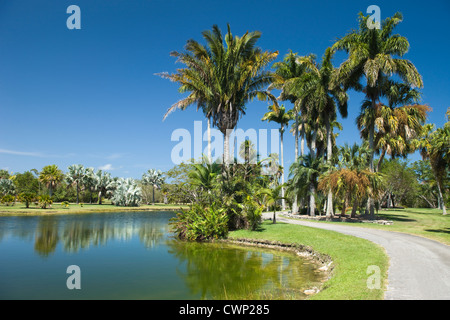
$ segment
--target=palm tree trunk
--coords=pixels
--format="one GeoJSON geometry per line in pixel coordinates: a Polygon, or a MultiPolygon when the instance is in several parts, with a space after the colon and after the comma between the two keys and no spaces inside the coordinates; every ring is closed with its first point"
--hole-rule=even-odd
{"type": "Polygon", "coordinates": [[[356,199],[354,200],[351,214],[351,218],[355,218],[356,216],[357,209],[358,205],[358,198],[354,198],[356,199]]]}
{"type": "Polygon", "coordinates": [[[78,182],[77,180],[76,186],[77,196],[76,200],[76,204],[80,203],[79,202],[79,189],[78,182]]]}
{"type": "MultiPolygon", "coordinates": [[[[312,180],[311,179],[309,188],[310,190],[309,212],[310,216],[314,217],[315,215],[315,194],[316,190],[315,189],[314,180],[312,180]]],[[[310,151],[312,159],[316,159],[316,144],[317,130],[314,130],[314,131],[311,142],[311,147],[310,151]]]]}
{"type": "Polygon", "coordinates": [[[273,220],[273,224],[277,223],[276,222],[276,206],[274,203],[274,207],[273,220]]]}
{"type": "Polygon", "coordinates": [[[302,126],[300,134],[301,138],[300,157],[301,156],[305,155],[304,154],[305,137],[304,119],[302,118],[301,124],[302,126]]]}
{"type": "MultiPolygon", "coordinates": [[[[296,114],[295,121],[294,135],[295,141],[295,157],[294,161],[296,162],[298,158],[298,114],[296,114]]],[[[297,194],[295,194],[292,206],[292,214],[297,214],[298,212],[298,199],[297,194]]]]}
{"type": "Polygon", "coordinates": [[[98,196],[98,204],[101,205],[102,205],[102,193],[103,192],[99,191],[98,196]]]}
{"type": "Polygon", "coordinates": [[[209,117],[207,119],[207,134],[208,144],[207,149],[208,155],[207,153],[209,163],[212,163],[211,143],[211,121],[209,117]]]}
{"type": "Polygon", "coordinates": [[[155,202],[155,187],[153,184],[152,189],[152,203],[154,206],[155,202]]]}
{"type": "MultiPolygon", "coordinates": [[[[374,172],[374,128],[375,124],[371,122],[370,126],[369,135],[369,166],[370,172],[374,172]]],[[[370,216],[370,219],[374,219],[374,199],[369,194],[368,201],[368,208],[370,216]]],[[[372,107],[375,113],[375,101],[376,100],[372,99],[372,107]]]]}
{"type": "MultiPolygon", "coordinates": [[[[331,128],[329,118],[329,116],[326,116],[326,125],[327,145],[327,161],[328,165],[331,165],[332,155],[332,149],[331,132],[331,128]]],[[[328,191],[327,199],[326,214],[326,218],[331,220],[331,216],[333,215],[333,195],[330,187],[328,191]]]]}
{"type": "MultiPolygon", "coordinates": [[[[281,162],[282,174],[281,178],[282,180],[281,182],[283,186],[284,184],[284,170],[283,145],[283,140],[284,126],[282,123],[280,131],[280,148],[281,156],[280,155],[281,162]]],[[[282,204],[282,211],[285,211],[286,209],[284,195],[285,195],[285,191],[284,187],[281,188],[282,204]]]]}
{"type": "Polygon", "coordinates": [[[224,134],[224,143],[223,158],[223,162],[224,164],[226,169],[228,169],[229,165],[230,156],[229,149],[229,141],[231,130],[228,130],[228,128],[224,134]]]}
{"type": "Polygon", "coordinates": [[[446,210],[445,201],[444,201],[442,192],[439,181],[437,181],[437,185],[439,194],[439,200],[441,201],[439,201],[441,205],[440,209],[444,210],[443,211],[443,215],[446,215],[447,214],[446,210]]]}

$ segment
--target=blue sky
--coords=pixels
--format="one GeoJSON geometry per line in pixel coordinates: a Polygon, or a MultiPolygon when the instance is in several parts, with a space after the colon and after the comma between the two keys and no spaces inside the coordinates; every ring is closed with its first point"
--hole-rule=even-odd
{"type": "MultiPolygon", "coordinates": [[[[139,178],[148,168],[167,170],[172,167],[171,150],[178,143],[171,141],[171,134],[176,129],[183,128],[193,132],[194,121],[203,121],[202,114],[193,108],[173,113],[163,123],[162,118],[168,107],[181,98],[177,85],[154,75],[160,72],[174,72],[178,66],[169,54],[173,50],[181,50],[190,37],[202,42],[201,33],[216,24],[225,31],[228,22],[234,34],[241,35],[247,31],[259,30],[263,34],[257,45],[266,50],[279,51],[279,61],[291,49],[301,55],[314,53],[319,57],[338,38],[357,26],[357,14],[373,4],[380,6],[382,20],[400,10],[405,19],[395,31],[408,38],[411,48],[405,58],[413,62],[424,78],[423,102],[433,109],[428,121],[441,127],[445,121],[445,111],[450,104],[449,93],[450,83],[448,57],[450,49],[448,22],[450,4],[447,0],[422,2],[416,1],[267,1],[211,1],[90,0],[52,1],[1,0],[0,5],[0,167],[15,172],[21,172],[35,168],[39,170],[45,165],[56,164],[65,171],[69,165],[79,163],[90,167],[107,169],[115,176],[139,178]],[[66,27],[67,7],[74,4],[81,8],[81,30],[70,30],[66,27]]],[[[344,127],[338,139],[338,144],[361,142],[355,121],[360,109],[361,95],[350,91],[349,118],[340,120],[344,127]]],[[[267,103],[253,102],[247,105],[247,114],[237,125],[244,129],[274,129],[278,126],[259,121],[267,109],[267,103]]],[[[285,139],[285,165],[289,165],[294,159],[293,136],[287,135],[285,139]]],[[[334,62],[336,66],[345,59],[345,54],[337,54],[334,62]]]]}

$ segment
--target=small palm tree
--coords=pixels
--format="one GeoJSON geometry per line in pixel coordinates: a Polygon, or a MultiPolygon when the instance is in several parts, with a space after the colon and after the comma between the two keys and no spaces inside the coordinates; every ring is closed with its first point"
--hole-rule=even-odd
{"type": "Polygon", "coordinates": [[[151,185],[153,189],[153,195],[152,200],[153,206],[155,203],[155,188],[159,189],[162,185],[163,184],[165,179],[164,180],[163,174],[161,170],[150,169],[145,173],[143,174],[142,179],[142,183],[145,185],[151,185]]]}
{"type": "Polygon", "coordinates": [[[272,206],[273,208],[273,219],[272,221],[274,225],[276,222],[276,205],[279,200],[284,200],[284,198],[282,194],[282,189],[283,185],[279,185],[272,188],[263,188],[261,189],[257,192],[259,196],[263,196],[264,198],[264,204],[268,207],[272,206]]]}

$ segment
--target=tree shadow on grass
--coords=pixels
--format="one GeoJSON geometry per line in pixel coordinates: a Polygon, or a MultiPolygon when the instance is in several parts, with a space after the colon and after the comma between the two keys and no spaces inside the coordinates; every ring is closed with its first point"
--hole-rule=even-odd
{"type": "Polygon", "coordinates": [[[428,232],[439,233],[443,233],[450,234],[450,228],[446,228],[442,229],[426,229],[424,230],[428,232]]]}
{"type": "Polygon", "coordinates": [[[396,214],[380,213],[378,216],[384,219],[394,221],[410,222],[414,222],[418,220],[412,219],[406,215],[396,214]]]}

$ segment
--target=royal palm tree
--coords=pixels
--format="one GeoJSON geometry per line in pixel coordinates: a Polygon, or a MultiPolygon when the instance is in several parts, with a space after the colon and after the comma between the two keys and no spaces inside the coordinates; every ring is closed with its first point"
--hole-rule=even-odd
{"type": "MultiPolygon", "coordinates": [[[[345,50],[349,55],[348,59],[339,66],[333,80],[337,83],[341,83],[345,89],[350,88],[364,92],[372,110],[375,110],[377,105],[382,97],[386,94],[386,88],[383,84],[394,75],[398,76],[406,85],[421,88],[423,85],[422,78],[414,65],[409,61],[402,58],[409,49],[409,43],[406,38],[397,34],[393,34],[394,29],[403,19],[402,15],[398,12],[391,17],[386,18],[382,23],[379,29],[375,28],[369,28],[367,23],[370,17],[359,13],[359,29],[351,32],[340,39],[332,46],[333,50],[345,50]],[[363,77],[365,82],[360,82],[363,77]]],[[[374,165],[373,163],[375,148],[374,134],[375,124],[371,122],[368,127],[368,137],[370,152],[369,166],[370,170],[374,171],[374,165]]],[[[372,199],[370,199],[370,213],[372,217],[374,213],[374,205],[372,199]]]]}
{"type": "MultiPolygon", "coordinates": [[[[281,184],[284,185],[285,181],[284,180],[285,177],[284,172],[284,156],[283,143],[283,139],[285,128],[289,123],[289,121],[293,119],[293,111],[291,110],[287,111],[283,105],[274,104],[268,107],[269,111],[263,115],[262,121],[275,122],[280,125],[279,133],[280,131],[280,165],[282,169],[281,180],[281,184]]],[[[283,212],[286,209],[284,197],[285,195],[285,190],[283,186],[281,190],[283,199],[282,200],[282,208],[283,212]]]]}
{"type": "Polygon", "coordinates": [[[212,120],[212,125],[218,128],[224,136],[224,159],[225,167],[228,168],[230,159],[229,148],[229,138],[238,121],[245,113],[247,103],[256,97],[263,100],[277,100],[264,88],[272,82],[272,73],[263,69],[278,56],[278,52],[264,52],[255,45],[261,35],[260,31],[247,32],[241,37],[232,35],[229,24],[227,33],[224,38],[218,26],[214,25],[211,31],[207,30],[202,33],[207,45],[201,44],[194,40],[189,40],[186,46],[187,53],[174,52],[171,54],[187,65],[187,68],[178,70],[178,74],[171,76],[167,74],[161,74],[173,81],[182,82],[181,91],[190,91],[191,95],[184,101],[171,107],[168,112],[196,102],[201,107],[205,106],[206,116],[212,120]]]}
{"type": "Polygon", "coordinates": [[[39,181],[46,185],[49,191],[49,194],[51,198],[53,192],[53,188],[63,180],[64,176],[63,172],[59,169],[57,165],[50,165],[43,167],[39,175],[39,181]]]}
{"type": "Polygon", "coordinates": [[[450,170],[450,107],[447,112],[448,120],[442,128],[438,128],[433,131],[429,130],[424,135],[421,141],[420,145],[422,157],[430,160],[431,167],[436,180],[439,196],[439,201],[440,209],[442,209],[445,216],[447,214],[446,210],[444,194],[445,191],[443,182],[445,178],[450,170]]]}
{"type": "MultiPolygon", "coordinates": [[[[326,157],[328,166],[331,166],[333,145],[332,140],[333,133],[331,123],[337,118],[337,109],[343,118],[347,118],[347,104],[348,96],[341,86],[335,82],[331,83],[333,73],[336,73],[335,69],[332,64],[333,52],[331,48],[327,48],[320,64],[317,64],[313,56],[301,57],[298,61],[305,66],[307,71],[303,80],[305,83],[304,91],[302,95],[302,99],[305,105],[311,105],[315,109],[314,113],[318,112],[326,128],[326,157]]],[[[330,218],[333,213],[332,193],[330,189],[327,198],[326,216],[330,218]]]]}

